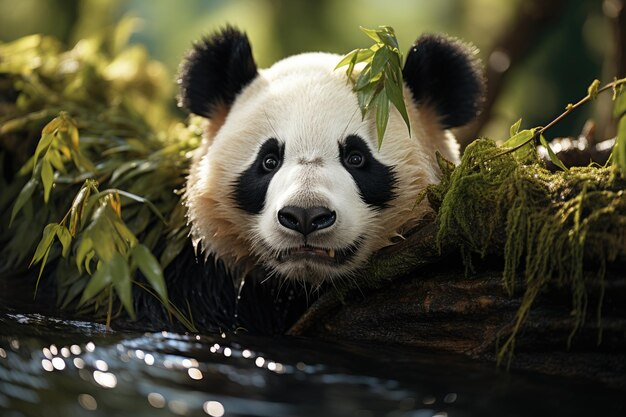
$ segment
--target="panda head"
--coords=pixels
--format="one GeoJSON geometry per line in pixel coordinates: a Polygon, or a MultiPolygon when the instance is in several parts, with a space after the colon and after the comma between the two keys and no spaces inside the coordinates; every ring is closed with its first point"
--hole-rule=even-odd
{"type": "Polygon", "coordinates": [[[435,150],[454,161],[458,160],[458,146],[447,128],[464,125],[478,113],[483,90],[482,75],[471,50],[457,41],[439,36],[421,36],[410,50],[403,71],[405,82],[405,100],[411,124],[411,134],[398,112],[392,109],[382,147],[378,150],[374,115],[362,118],[356,96],[343,70],[334,70],[341,56],[324,53],[308,53],[285,58],[267,69],[257,70],[246,35],[229,27],[196,43],[181,66],[179,104],[190,111],[208,119],[205,137],[192,163],[185,196],[194,244],[225,262],[229,267],[247,270],[260,266],[281,277],[318,283],[339,279],[359,280],[356,273],[375,251],[402,237],[430,209],[424,204],[415,206],[416,196],[429,184],[438,180],[435,150]]]}

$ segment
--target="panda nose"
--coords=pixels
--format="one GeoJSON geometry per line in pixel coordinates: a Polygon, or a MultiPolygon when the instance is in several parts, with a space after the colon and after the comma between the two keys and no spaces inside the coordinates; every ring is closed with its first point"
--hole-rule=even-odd
{"type": "Polygon", "coordinates": [[[306,236],[314,231],[327,228],[334,224],[336,220],[336,213],[325,207],[314,207],[306,208],[294,206],[286,206],[278,211],[278,219],[280,224],[289,229],[297,231],[306,236]]]}

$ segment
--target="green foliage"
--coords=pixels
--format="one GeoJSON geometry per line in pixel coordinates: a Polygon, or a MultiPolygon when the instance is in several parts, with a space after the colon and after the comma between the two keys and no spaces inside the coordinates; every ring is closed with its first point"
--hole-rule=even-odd
{"type": "Polygon", "coordinates": [[[615,166],[574,168],[550,174],[539,162],[520,161],[513,153],[504,153],[491,141],[482,138],[469,145],[459,166],[452,171],[445,169],[443,183],[429,187],[429,198],[439,209],[439,242],[459,245],[467,251],[484,255],[488,251],[502,254],[505,262],[503,277],[505,286],[511,293],[515,290],[518,270],[523,266],[523,298],[511,334],[504,344],[499,354],[500,361],[513,352],[515,337],[527,316],[536,297],[550,285],[571,288],[575,325],[572,335],[585,320],[589,286],[604,289],[604,272],[607,264],[626,255],[626,199],[623,191],[626,186],[626,179],[618,173],[615,166]]]}
{"type": "Polygon", "coordinates": [[[360,28],[363,32],[375,42],[369,49],[356,49],[345,55],[337,65],[335,69],[347,66],[346,74],[353,84],[363,118],[370,109],[375,109],[378,145],[379,149],[382,144],[389,117],[389,102],[394,105],[404,120],[410,133],[410,123],[403,96],[402,56],[392,27],[382,26],[377,29],[360,28]],[[355,68],[360,62],[364,65],[356,79],[352,78],[355,68]]]}
{"type": "Polygon", "coordinates": [[[523,267],[523,298],[510,334],[498,354],[498,361],[512,357],[516,336],[528,315],[535,298],[550,285],[571,288],[575,324],[569,339],[585,321],[589,287],[599,288],[597,318],[600,322],[606,264],[626,256],[626,183],[626,95],[620,94],[626,79],[617,80],[603,87],[597,79],[588,88],[587,95],[578,102],[567,106],[565,112],[546,126],[520,131],[521,119],[511,126],[508,139],[499,147],[488,139],[478,140],[468,146],[458,167],[451,169],[447,161],[438,160],[444,177],[440,184],[430,186],[427,193],[434,206],[439,207],[439,221],[438,242],[459,245],[463,254],[478,253],[484,256],[488,251],[500,253],[504,259],[503,281],[506,289],[512,294],[516,286],[518,270],[523,267]],[[602,167],[595,166],[567,169],[552,150],[543,133],[573,110],[611,88],[614,92],[614,115],[618,123],[618,137],[611,157],[615,163],[602,167]],[[538,136],[550,159],[561,171],[550,174],[537,157],[533,142],[538,136]]]}
{"type": "Polygon", "coordinates": [[[519,158],[523,159],[534,153],[533,143],[536,138],[539,138],[541,143],[545,147],[552,162],[561,169],[565,170],[566,168],[558,158],[549,145],[543,134],[546,131],[568,115],[574,110],[578,108],[584,104],[597,98],[598,94],[613,89],[614,111],[614,116],[618,123],[618,133],[616,142],[611,157],[613,161],[619,168],[623,176],[626,174],[626,100],[621,93],[626,82],[626,78],[621,79],[614,79],[614,81],[600,88],[600,80],[594,80],[587,89],[587,95],[574,104],[568,104],[565,111],[547,125],[528,130],[518,131],[521,124],[521,119],[511,126],[510,133],[511,137],[503,143],[504,151],[494,156],[495,157],[509,153],[513,153],[519,158]]]}
{"type": "Polygon", "coordinates": [[[554,152],[542,133],[539,137],[540,138],[540,142],[548,152],[548,155],[552,163],[556,166],[566,172],[567,168],[558,157],[554,152]]]}
{"type": "Polygon", "coordinates": [[[168,299],[163,270],[185,245],[188,232],[179,190],[183,189],[191,152],[199,143],[201,128],[195,120],[188,127],[169,113],[168,107],[172,101],[171,78],[158,63],[149,60],[141,46],[123,46],[129,34],[130,21],[124,20],[118,28],[80,41],[74,48],[66,50],[54,39],[33,35],[0,46],[0,100],[0,111],[0,135],[3,145],[0,156],[6,152],[13,156],[25,155],[20,162],[0,158],[3,165],[21,163],[14,180],[4,188],[0,206],[1,270],[15,270],[27,265],[28,257],[32,256],[31,265],[39,263],[39,279],[54,279],[59,289],[59,304],[111,319],[113,305],[120,305],[131,317],[135,316],[131,287],[136,283],[162,301],[169,311],[190,327],[194,327],[168,299]],[[35,151],[20,153],[20,143],[35,151]],[[136,281],[139,270],[146,282],[136,281]]]}

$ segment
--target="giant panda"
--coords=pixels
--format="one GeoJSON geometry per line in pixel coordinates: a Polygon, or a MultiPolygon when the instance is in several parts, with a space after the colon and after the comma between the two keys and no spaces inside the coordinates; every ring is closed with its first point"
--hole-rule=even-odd
{"type": "Polygon", "coordinates": [[[361,115],[356,95],[343,69],[335,69],[341,57],[331,53],[304,53],[283,59],[266,69],[257,69],[247,35],[232,27],[227,27],[195,43],[181,65],[179,77],[179,106],[207,119],[203,141],[193,158],[184,196],[193,244],[197,255],[194,267],[203,272],[202,277],[182,287],[198,285],[205,289],[195,302],[209,304],[200,314],[207,315],[222,328],[240,326],[252,331],[282,332],[305,306],[300,303],[296,313],[288,313],[283,301],[299,299],[298,287],[319,289],[339,283],[358,286],[359,274],[374,252],[400,239],[430,210],[426,203],[415,206],[416,197],[429,184],[439,181],[440,172],[434,155],[436,151],[455,163],[459,159],[459,146],[449,129],[466,124],[478,114],[484,89],[481,69],[473,49],[456,40],[440,35],[422,35],[409,50],[403,69],[405,102],[410,120],[410,133],[399,113],[392,108],[382,146],[378,148],[374,115],[361,115]],[[258,318],[282,310],[280,320],[258,318]],[[241,311],[250,310],[247,324],[241,311]],[[241,293],[237,282],[250,290],[241,293]]]}

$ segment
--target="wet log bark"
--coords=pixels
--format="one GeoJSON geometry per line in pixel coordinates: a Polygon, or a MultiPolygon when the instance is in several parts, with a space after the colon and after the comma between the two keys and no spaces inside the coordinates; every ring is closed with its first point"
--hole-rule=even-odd
{"type": "MultiPolygon", "coordinates": [[[[290,330],[290,334],[381,343],[401,344],[428,350],[459,353],[478,360],[495,362],[498,348],[510,334],[523,292],[522,283],[515,294],[509,295],[502,285],[501,268],[497,259],[482,260],[477,263],[477,272],[466,275],[458,254],[452,253],[436,256],[434,228],[427,227],[411,237],[404,245],[418,245],[412,259],[405,264],[412,265],[412,271],[400,278],[387,281],[375,288],[352,290],[345,294],[327,293],[290,330]]],[[[568,347],[568,339],[575,326],[569,291],[556,288],[550,289],[536,300],[522,330],[517,334],[514,355],[510,364],[513,369],[538,371],[544,373],[588,378],[626,389],[626,280],[623,265],[612,268],[607,272],[604,299],[602,305],[601,332],[596,317],[599,288],[588,288],[589,295],[588,316],[585,323],[575,334],[568,347]]],[[[378,256],[388,260],[394,258],[389,252],[378,256]]]]}

